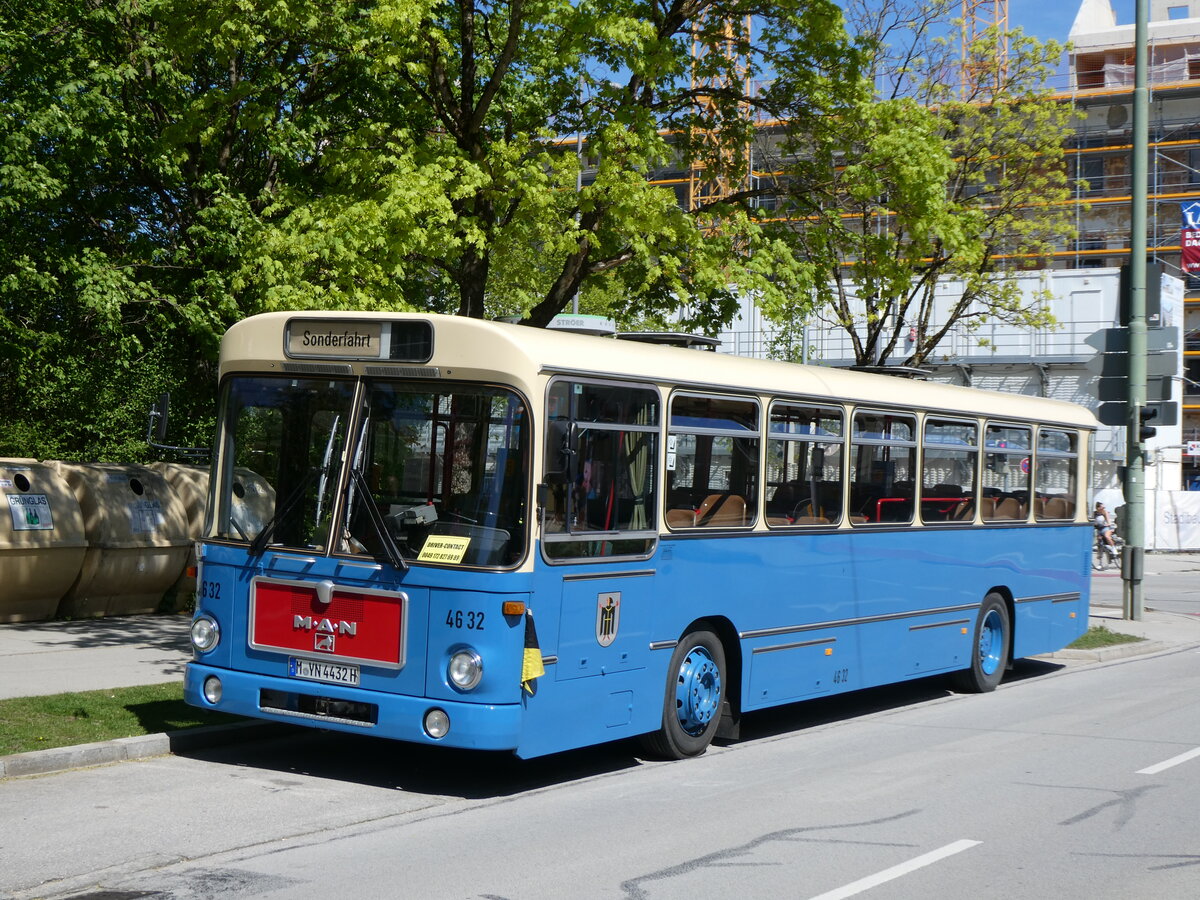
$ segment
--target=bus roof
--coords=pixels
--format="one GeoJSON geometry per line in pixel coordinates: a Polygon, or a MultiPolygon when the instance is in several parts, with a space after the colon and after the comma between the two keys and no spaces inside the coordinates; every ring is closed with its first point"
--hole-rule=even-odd
{"type": "Polygon", "coordinates": [[[433,328],[433,361],[422,361],[465,378],[489,377],[513,382],[531,391],[539,375],[566,373],[618,379],[652,381],[707,391],[764,393],[853,402],[857,405],[902,407],[1012,419],[1028,419],[1094,429],[1099,424],[1089,409],[1066,401],[866,373],[837,368],[757,359],[440,314],[417,313],[296,311],[259,314],[232,325],[222,342],[220,372],[271,370],[273,363],[295,372],[314,368],[313,363],[350,363],[354,372],[364,372],[363,366],[396,365],[396,360],[352,354],[342,358],[329,349],[293,362],[298,355],[285,352],[287,325],[294,320],[362,326],[371,323],[428,322],[433,328]]]}

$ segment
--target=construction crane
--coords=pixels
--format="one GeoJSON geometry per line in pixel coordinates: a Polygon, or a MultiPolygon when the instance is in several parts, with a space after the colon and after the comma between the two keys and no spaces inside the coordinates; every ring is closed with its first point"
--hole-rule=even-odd
{"type": "Polygon", "coordinates": [[[962,0],[961,93],[964,99],[998,92],[1006,81],[1008,73],[1008,0],[962,0]],[[997,42],[994,60],[985,65],[973,56],[972,48],[994,27],[997,42]]]}
{"type": "MultiPolygon", "coordinates": [[[[749,69],[744,50],[749,44],[752,23],[750,15],[741,21],[726,19],[715,30],[705,27],[702,19],[693,40],[692,55],[692,89],[703,121],[717,121],[715,96],[735,91],[746,97],[750,89],[749,69]]],[[[701,155],[716,162],[712,170],[693,160],[689,173],[688,210],[695,210],[725,198],[745,188],[749,178],[749,146],[732,148],[712,130],[696,129],[692,138],[710,151],[701,155]],[[731,179],[729,172],[745,172],[738,180],[731,179]]]]}

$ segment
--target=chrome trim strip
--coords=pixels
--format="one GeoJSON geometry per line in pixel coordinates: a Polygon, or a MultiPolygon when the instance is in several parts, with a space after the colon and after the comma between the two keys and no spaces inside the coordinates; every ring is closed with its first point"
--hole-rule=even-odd
{"type": "Polygon", "coordinates": [[[815,623],[804,625],[787,626],[749,631],[739,633],[739,638],[743,640],[771,636],[875,623],[900,620],[924,616],[954,613],[978,609],[981,604],[974,603],[956,606],[887,614],[815,623]]]}
{"type": "Polygon", "coordinates": [[[810,646],[836,643],[837,637],[831,637],[829,638],[762,647],[757,647],[752,650],[752,654],[757,654],[799,648],[810,646]]]}
{"type": "Polygon", "coordinates": [[[1080,600],[1082,596],[1080,592],[1065,592],[1063,593],[1042,595],[1020,598],[1015,599],[1016,604],[1044,601],[1061,602],[1070,602],[1080,600]]]}
{"type": "Polygon", "coordinates": [[[272,707],[264,707],[260,705],[259,708],[261,712],[277,715],[296,718],[335,723],[365,728],[375,728],[377,723],[371,723],[331,716],[326,716],[289,710],[280,709],[272,707]]]}
{"type": "Polygon", "coordinates": [[[951,626],[971,624],[969,619],[962,619],[958,620],[946,621],[941,622],[913,625],[909,626],[910,631],[924,630],[951,626]]]}
{"type": "Polygon", "coordinates": [[[651,642],[649,646],[649,650],[672,649],[678,645],[678,640],[673,640],[671,641],[663,641],[651,642]]]}
{"type": "Polygon", "coordinates": [[[567,582],[595,580],[615,578],[628,578],[652,576],[656,574],[656,570],[651,569],[649,570],[638,570],[619,572],[609,572],[564,574],[563,581],[567,582]]]}

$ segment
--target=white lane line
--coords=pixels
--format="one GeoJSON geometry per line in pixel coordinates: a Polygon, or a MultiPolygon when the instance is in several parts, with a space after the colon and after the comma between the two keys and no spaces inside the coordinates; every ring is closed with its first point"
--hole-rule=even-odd
{"type": "Polygon", "coordinates": [[[1200,747],[1192,750],[1138,771],[1134,774],[1153,775],[1177,765],[1185,762],[1200,756],[1200,747]]]}
{"type": "Polygon", "coordinates": [[[840,900],[857,895],[879,885],[903,876],[931,864],[980,844],[980,841],[963,839],[928,853],[813,898],[810,900],[840,900]]]}

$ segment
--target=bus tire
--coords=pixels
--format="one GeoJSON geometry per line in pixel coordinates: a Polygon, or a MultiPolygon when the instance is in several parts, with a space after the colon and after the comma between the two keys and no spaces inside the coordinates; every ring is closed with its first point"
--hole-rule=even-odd
{"type": "Polygon", "coordinates": [[[696,630],[686,634],[675,647],[668,669],[665,690],[662,725],[661,730],[642,736],[642,745],[654,757],[675,760],[698,756],[705,752],[717,732],[726,693],[726,663],[723,645],[715,634],[707,630],[696,630]]]}
{"type": "Polygon", "coordinates": [[[956,690],[969,693],[981,693],[993,691],[1001,682],[1007,665],[1012,636],[1010,619],[1007,606],[1003,597],[996,593],[989,593],[983,601],[977,618],[971,650],[972,657],[970,668],[953,673],[952,682],[956,690]]]}

